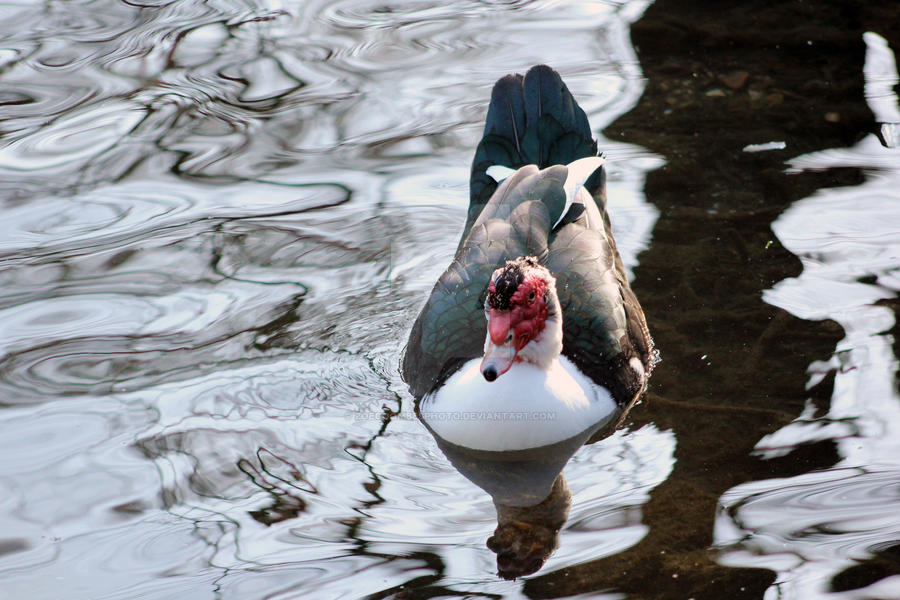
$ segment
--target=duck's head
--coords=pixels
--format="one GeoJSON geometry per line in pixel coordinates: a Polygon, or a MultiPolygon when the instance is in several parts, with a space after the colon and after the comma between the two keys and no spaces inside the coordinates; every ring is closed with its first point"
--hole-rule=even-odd
{"type": "Polygon", "coordinates": [[[545,369],[561,352],[562,340],[561,311],[556,291],[556,281],[547,268],[540,264],[535,257],[520,257],[495,270],[492,274],[485,303],[485,312],[488,326],[481,372],[487,381],[493,381],[506,372],[517,361],[530,362],[545,369]]]}

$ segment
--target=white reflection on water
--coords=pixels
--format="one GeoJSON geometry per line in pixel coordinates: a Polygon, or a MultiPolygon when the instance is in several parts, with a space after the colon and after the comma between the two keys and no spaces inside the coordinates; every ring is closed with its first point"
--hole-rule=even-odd
{"type": "MultiPolygon", "coordinates": [[[[835,319],[847,333],[828,362],[809,365],[811,387],[833,369],[836,373],[830,411],[818,417],[812,405],[796,421],[760,440],[756,448],[762,456],[778,456],[800,443],[833,439],[842,459],[830,469],[789,478],[745,483],[723,494],[715,532],[716,543],[726,549],[720,558],[723,564],[769,568],[779,573],[766,598],[849,598],[898,597],[900,577],[889,577],[860,590],[829,593],[834,575],[900,540],[900,396],[897,389],[898,362],[891,349],[892,337],[886,333],[894,324],[894,312],[877,301],[895,297],[900,289],[900,148],[883,147],[875,135],[868,135],[852,148],[827,150],[794,158],[789,164],[794,171],[849,167],[863,168],[867,180],[859,186],[823,190],[790,206],[771,226],[781,243],[802,260],[803,271],[799,277],[783,280],[764,293],[764,300],[805,319],[835,319]]],[[[897,82],[894,58],[882,37],[867,32],[867,93],[878,86],[871,85],[873,73],[885,78],[885,66],[893,68],[893,82],[897,82]]],[[[897,115],[897,97],[881,88],[879,94],[866,96],[876,117],[897,115]],[[884,108],[889,99],[893,110],[884,108]]]]}

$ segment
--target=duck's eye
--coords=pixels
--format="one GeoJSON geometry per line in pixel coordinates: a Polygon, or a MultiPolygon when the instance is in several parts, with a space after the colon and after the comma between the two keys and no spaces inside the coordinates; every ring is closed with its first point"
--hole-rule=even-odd
{"type": "Polygon", "coordinates": [[[536,293],[533,289],[529,294],[528,298],[528,302],[530,303],[534,302],[534,301],[536,297],[536,293]]]}

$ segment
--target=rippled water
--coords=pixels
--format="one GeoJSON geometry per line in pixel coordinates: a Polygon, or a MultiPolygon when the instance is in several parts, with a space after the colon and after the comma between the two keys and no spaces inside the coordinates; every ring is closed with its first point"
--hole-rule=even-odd
{"type": "MultiPolygon", "coordinates": [[[[898,362],[891,349],[892,337],[886,333],[896,324],[894,311],[879,302],[897,297],[900,279],[900,148],[884,146],[872,133],[851,148],[831,149],[794,158],[789,164],[793,172],[855,166],[864,169],[866,182],[859,186],[823,190],[794,204],[771,225],[781,242],[804,263],[799,277],[784,279],[763,294],[766,301],[805,319],[835,319],[846,332],[830,361],[810,364],[810,386],[820,381],[829,371],[836,372],[830,408],[824,415],[810,403],[799,419],[759,441],[757,451],[764,455],[784,454],[794,445],[835,439],[841,459],[831,470],[807,473],[787,479],[756,481],[728,491],[722,499],[724,510],[718,521],[718,542],[739,547],[724,554],[725,563],[767,567],[778,573],[774,589],[785,597],[811,598],[830,592],[852,591],[860,582],[852,578],[848,589],[839,576],[874,554],[900,549],[900,392],[897,387],[898,362]]],[[[888,123],[881,131],[900,121],[896,96],[888,90],[898,83],[894,57],[882,38],[871,33],[867,35],[867,91],[876,88],[877,97],[869,94],[869,103],[876,117],[888,123]],[[873,83],[872,70],[891,78],[881,91],[873,83]]],[[[870,574],[859,577],[872,597],[900,597],[900,571],[885,579],[870,574]]]]}
{"type": "MultiPolygon", "coordinates": [[[[532,597],[526,582],[501,580],[485,541],[497,524],[492,500],[453,469],[417,420],[397,368],[409,327],[432,284],[452,255],[466,212],[468,168],[494,80],[542,61],[558,68],[599,132],[638,103],[645,84],[628,32],[649,2],[127,2],[4,2],[0,13],[0,598],[203,598],[532,597]]],[[[894,312],[878,301],[897,298],[898,156],[872,135],[855,145],[793,158],[796,171],[863,167],[867,181],[857,187],[825,189],[794,204],[771,225],[780,243],[803,261],[803,274],[774,284],[762,299],[803,319],[835,319],[847,334],[830,360],[809,365],[810,383],[836,370],[832,402],[825,415],[814,408],[758,442],[757,453],[773,455],[814,439],[837,439],[841,460],[827,470],[741,484],[721,497],[713,544],[722,565],[763,567],[777,573],[770,597],[810,598],[834,576],[899,541],[896,360],[891,347],[894,312]]],[[[641,509],[676,464],[677,432],[651,423],[632,427],[579,451],[565,470],[574,501],[557,550],[542,570],[553,586],[578,567],[634,547],[651,529],[641,509]]],[[[602,137],[599,142],[610,162],[610,205],[620,250],[632,272],[652,243],[659,210],[643,192],[646,174],[675,159],[602,137]]],[[[575,590],[593,597],[617,593],[600,575],[575,590]]],[[[881,578],[873,597],[900,597],[896,579],[881,578]]],[[[694,348],[662,347],[663,369],[694,348]]]]}

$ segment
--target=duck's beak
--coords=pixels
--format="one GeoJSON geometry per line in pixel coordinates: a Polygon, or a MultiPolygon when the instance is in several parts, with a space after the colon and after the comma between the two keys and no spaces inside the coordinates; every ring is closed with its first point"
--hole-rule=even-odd
{"type": "Polygon", "coordinates": [[[493,381],[510,369],[515,360],[517,353],[515,341],[515,334],[511,326],[511,315],[509,311],[502,311],[495,309],[490,309],[488,316],[488,324],[489,340],[486,346],[483,360],[480,368],[483,375],[487,381],[493,381]]]}

